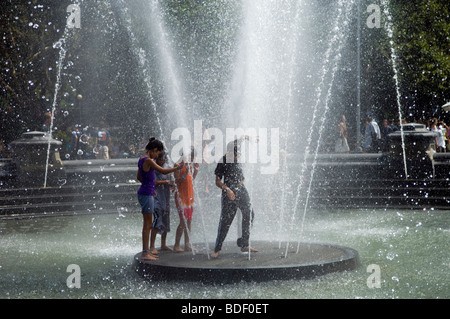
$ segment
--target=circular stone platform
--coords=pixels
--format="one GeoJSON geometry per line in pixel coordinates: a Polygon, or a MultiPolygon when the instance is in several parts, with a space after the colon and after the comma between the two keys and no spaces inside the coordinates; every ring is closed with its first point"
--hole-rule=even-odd
{"type": "Polygon", "coordinates": [[[297,254],[297,243],[291,243],[285,259],[286,243],[282,243],[281,249],[278,242],[252,241],[251,245],[260,251],[256,253],[242,253],[234,242],[225,242],[218,258],[214,259],[208,257],[215,244],[209,244],[209,253],[206,253],[205,243],[193,245],[198,250],[195,254],[188,252],[177,253],[164,251],[160,252],[158,261],[144,261],[140,260],[141,252],[134,256],[136,272],[145,277],[152,280],[181,281],[195,281],[215,283],[230,283],[244,281],[260,282],[274,280],[307,279],[334,272],[353,270],[358,267],[358,252],[350,248],[334,245],[318,243],[301,243],[297,254]]]}

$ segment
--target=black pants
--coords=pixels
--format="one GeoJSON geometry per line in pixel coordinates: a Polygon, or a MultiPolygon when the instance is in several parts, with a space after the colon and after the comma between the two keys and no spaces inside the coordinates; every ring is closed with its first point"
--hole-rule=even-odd
{"type": "Polygon", "coordinates": [[[240,247],[245,247],[249,246],[250,229],[254,214],[251,206],[249,194],[244,186],[232,190],[235,194],[235,200],[230,200],[224,191],[222,195],[222,206],[220,219],[215,247],[215,252],[220,251],[227,234],[236,214],[238,207],[242,214],[242,237],[237,239],[237,245],[240,247]]]}

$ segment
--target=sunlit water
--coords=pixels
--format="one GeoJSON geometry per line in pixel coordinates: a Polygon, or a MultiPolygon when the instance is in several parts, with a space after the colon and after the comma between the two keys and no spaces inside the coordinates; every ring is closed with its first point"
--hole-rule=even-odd
{"type": "MultiPolygon", "coordinates": [[[[153,282],[142,278],[135,273],[133,267],[133,257],[141,248],[141,214],[129,212],[118,214],[42,218],[0,221],[0,298],[237,298],[395,298],[450,298],[448,276],[450,261],[448,252],[449,232],[449,211],[371,210],[345,210],[341,211],[309,211],[304,233],[305,240],[330,243],[351,247],[359,252],[361,265],[358,270],[342,273],[335,273],[307,280],[270,281],[265,283],[242,283],[226,285],[206,285],[201,283],[165,282],[153,282]],[[70,274],[66,268],[71,264],[78,264],[81,270],[81,288],[68,288],[67,279],[70,274]],[[381,288],[368,288],[367,281],[371,273],[367,272],[367,267],[374,264],[380,267],[381,288]]],[[[201,244],[206,236],[211,242],[215,239],[218,217],[218,210],[205,217],[207,233],[203,234],[199,212],[194,216],[193,241],[201,244]]],[[[267,240],[267,234],[272,234],[275,242],[280,235],[274,233],[268,221],[257,217],[251,238],[267,240]]],[[[168,237],[168,242],[173,245],[174,231],[179,218],[172,215],[172,231],[168,237]]],[[[227,240],[235,240],[236,230],[233,225],[227,240]]]]}

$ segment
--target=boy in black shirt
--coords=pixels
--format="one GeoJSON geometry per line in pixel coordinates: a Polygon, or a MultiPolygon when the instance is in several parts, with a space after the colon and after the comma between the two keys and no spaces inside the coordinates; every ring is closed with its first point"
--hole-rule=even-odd
{"type": "Polygon", "coordinates": [[[218,164],[215,170],[216,180],[216,184],[222,191],[222,199],[221,201],[222,207],[217,237],[214,252],[210,257],[217,258],[222,247],[224,241],[238,208],[242,211],[242,237],[237,239],[237,245],[241,247],[241,251],[259,252],[258,250],[249,246],[250,224],[253,217],[253,211],[251,207],[250,198],[247,190],[244,185],[244,177],[241,165],[237,160],[240,153],[240,146],[242,140],[236,140],[228,144],[227,149],[227,153],[218,164]],[[222,177],[224,180],[222,183],[222,177]]]}

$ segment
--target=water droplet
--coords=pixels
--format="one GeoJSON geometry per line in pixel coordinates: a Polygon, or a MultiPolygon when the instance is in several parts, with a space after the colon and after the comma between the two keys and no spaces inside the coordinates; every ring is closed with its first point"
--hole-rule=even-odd
{"type": "Polygon", "coordinates": [[[391,260],[393,260],[396,256],[396,254],[395,254],[391,252],[392,253],[388,253],[386,256],[386,259],[391,260]]]}

